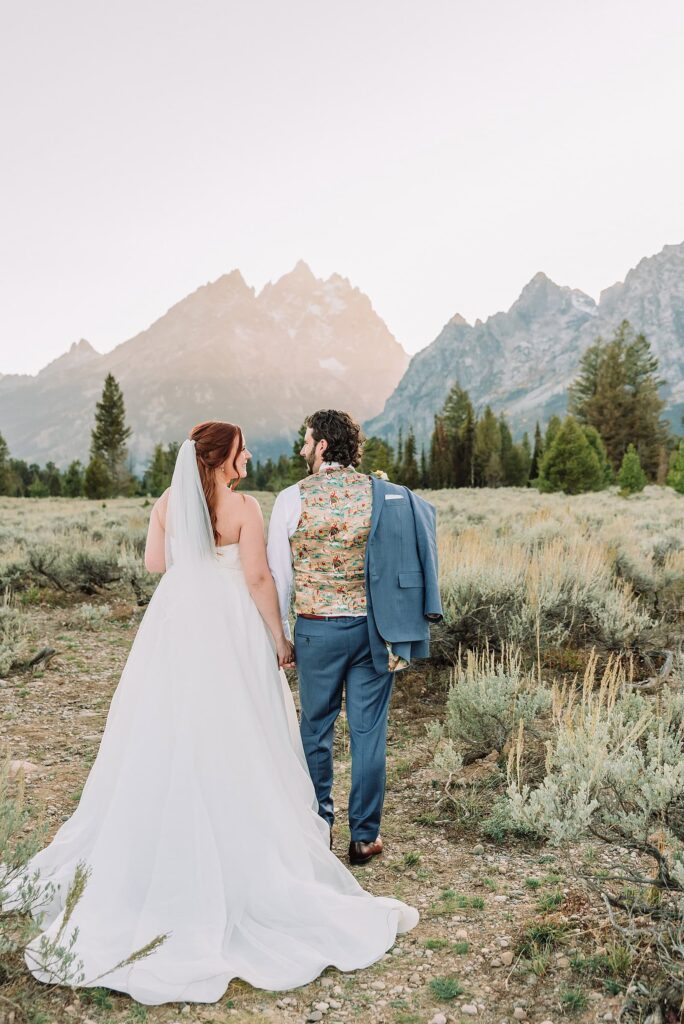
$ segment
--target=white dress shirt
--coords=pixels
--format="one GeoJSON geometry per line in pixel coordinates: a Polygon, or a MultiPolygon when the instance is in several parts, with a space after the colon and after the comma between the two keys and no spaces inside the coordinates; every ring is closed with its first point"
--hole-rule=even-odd
{"type": "MultiPolygon", "coordinates": [[[[288,617],[293,581],[293,569],[290,539],[297,529],[301,514],[301,493],[298,483],[286,488],[278,494],[273,507],[269,524],[267,547],[267,559],[276,586],[282,623],[286,637],[291,638],[288,617]]],[[[335,462],[324,462],[318,472],[323,473],[329,469],[340,468],[340,464],[335,462]]]]}

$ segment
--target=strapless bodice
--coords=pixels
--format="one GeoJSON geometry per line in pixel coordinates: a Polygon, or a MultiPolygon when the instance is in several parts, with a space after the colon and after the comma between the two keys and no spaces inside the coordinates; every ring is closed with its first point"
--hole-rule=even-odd
{"type": "Polygon", "coordinates": [[[233,569],[241,570],[242,568],[239,551],[239,543],[236,542],[231,544],[216,546],[216,552],[218,561],[221,568],[233,569]]]}

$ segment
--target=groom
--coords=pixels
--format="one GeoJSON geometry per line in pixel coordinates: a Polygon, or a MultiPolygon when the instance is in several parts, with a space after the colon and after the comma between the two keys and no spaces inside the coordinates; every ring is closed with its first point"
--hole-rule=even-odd
{"type": "Polygon", "coordinates": [[[277,588],[284,629],[289,637],[288,615],[291,592],[294,587],[296,661],[300,688],[302,741],[322,817],[333,827],[334,813],[332,794],[334,724],[340,712],[344,688],[351,744],[352,777],[349,801],[350,864],[364,864],[383,851],[380,823],[385,791],[387,718],[395,671],[428,654],[429,621],[441,619],[436,556],[435,509],[407,489],[357,471],[363,447],[361,428],[346,412],[321,410],[308,417],[302,453],[310,475],[278,494],[269,525],[268,560],[277,588]]]}

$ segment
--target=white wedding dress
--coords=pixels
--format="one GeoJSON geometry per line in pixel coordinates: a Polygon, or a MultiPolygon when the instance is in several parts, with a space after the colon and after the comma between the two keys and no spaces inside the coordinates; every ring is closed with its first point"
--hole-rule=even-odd
{"type": "MultiPolygon", "coordinates": [[[[278,669],[271,637],[246,585],[237,544],[207,549],[205,506],[197,513],[199,480],[192,441],[181,446],[168,505],[177,557],[172,554],[140,626],[111,705],[99,751],[74,814],[27,867],[58,888],[41,924],[42,933],[54,938],[61,924],[65,896],[79,861],[91,871],[64,938],[79,928],[74,951],[83,964],[84,985],[95,984],[128,993],[144,1005],[176,1001],[215,1002],[235,977],[261,989],[284,990],[310,983],[330,964],[345,972],[372,964],[418,921],[418,911],[394,899],[369,895],[329,849],[329,828],[320,818],[299,735],[295,706],[283,672],[278,669]],[[169,936],[149,957],[104,974],[162,933],[169,936]],[[200,543],[195,535],[199,523],[204,532],[200,543]]],[[[38,938],[27,948],[27,965],[41,982],[56,979],[37,968],[32,953],[38,938]]],[[[12,908],[11,894],[2,909],[12,908]]]]}

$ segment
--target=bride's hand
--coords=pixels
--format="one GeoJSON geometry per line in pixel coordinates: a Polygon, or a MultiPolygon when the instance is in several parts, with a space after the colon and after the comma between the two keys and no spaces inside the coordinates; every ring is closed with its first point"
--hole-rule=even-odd
{"type": "Polygon", "coordinates": [[[279,668],[293,668],[295,665],[295,660],[294,645],[283,636],[276,641],[276,650],[278,661],[279,668]]]}

